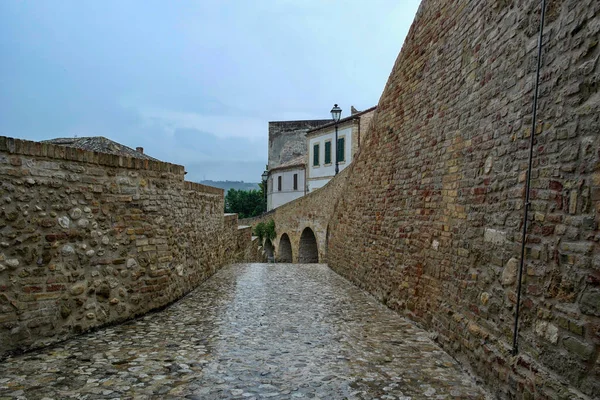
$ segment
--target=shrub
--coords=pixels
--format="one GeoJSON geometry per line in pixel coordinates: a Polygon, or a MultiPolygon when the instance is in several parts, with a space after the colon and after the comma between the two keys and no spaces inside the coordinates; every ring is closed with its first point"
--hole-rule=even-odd
{"type": "Polygon", "coordinates": [[[265,230],[266,226],[264,222],[260,222],[254,227],[253,234],[258,237],[260,242],[262,243],[263,239],[265,236],[265,230]]]}
{"type": "Polygon", "coordinates": [[[270,219],[265,225],[264,230],[264,234],[265,238],[267,238],[271,240],[275,239],[276,235],[275,227],[275,223],[273,219],[270,219]]]}
{"type": "Polygon", "coordinates": [[[253,234],[258,237],[261,243],[264,239],[268,239],[272,241],[276,237],[275,224],[274,220],[272,219],[267,222],[261,222],[256,225],[253,230],[253,234]]]}

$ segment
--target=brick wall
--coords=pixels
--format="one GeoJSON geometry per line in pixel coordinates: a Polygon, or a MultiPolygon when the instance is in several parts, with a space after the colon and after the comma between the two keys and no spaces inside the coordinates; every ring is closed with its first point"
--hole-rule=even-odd
{"type": "Polygon", "coordinates": [[[598,93],[599,67],[600,2],[591,0],[548,1],[542,65],[538,129],[531,133],[531,120],[540,1],[458,0],[454,1],[424,0],[397,60],[381,98],[368,135],[352,167],[330,227],[329,266],[392,307],[429,329],[444,348],[473,369],[502,398],[559,398],[600,397],[600,231],[600,97],[598,93]],[[516,272],[519,256],[529,135],[535,134],[531,216],[527,242],[520,331],[520,354],[514,358],[510,353],[516,297],[516,272]]]}
{"type": "Polygon", "coordinates": [[[223,190],[184,181],[184,168],[178,165],[90,152],[59,146],[0,137],[0,356],[8,351],[28,349],[51,343],[96,327],[124,320],[170,303],[191,290],[226,263],[245,259],[252,254],[249,229],[238,229],[236,214],[223,216],[223,190]]]}
{"type": "Polygon", "coordinates": [[[356,140],[353,140],[353,147],[352,151],[353,157],[359,149],[362,144],[365,140],[368,133],[368,129],[371,123],[373,117],[376,111],[372,111],[361,115],[360,118],[358,129],[356,136],[356,140]]]}

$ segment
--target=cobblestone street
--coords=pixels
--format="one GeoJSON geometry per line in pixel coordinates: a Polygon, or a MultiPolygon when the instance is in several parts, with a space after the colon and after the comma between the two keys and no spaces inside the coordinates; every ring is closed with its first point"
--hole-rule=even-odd
{"type": "Polygon", "coordinates": [[[456,362],[429,339],[427,334],[374,300],[323,265],[241,264],[226,267],[186,297],[164,310],[121,325],[100,330],[39,351],[8,359],[0,363],[0,398],[54,399],[73,398],[161,398],[216,399],[226,398],[405,399],[483,399],[487,396],[461,369],[456,362]]]}

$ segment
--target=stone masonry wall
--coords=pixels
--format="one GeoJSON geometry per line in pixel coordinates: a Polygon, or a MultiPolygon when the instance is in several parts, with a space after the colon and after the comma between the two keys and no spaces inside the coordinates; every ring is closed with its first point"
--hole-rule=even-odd
{"type": "Polygon", "coordinates": [[[331,122],[331,120],[302,120],[300,121],[277,121],[269,122],[269,141],[268,168],[272,169],[301,155],[307,154],[306,131],[331,122]]]}
{"type": "Polygon", "coordinates": [[[360,116],[358,131],[356,135],[356,140],[353,140],[352,149],[353,158],[359,149],[362,144],[366,140],[366,136],[368,133],[368,129],[375,113],[375,111],[369,112],[360,116]]]}
{"type": "Polygon", "coordinates": [[[368,135],[352,167],[331,224],[329,266],[392,307],[428,328],[444,348],[471,367],[502,398],[534,399],[600,398],[600,231],[600,119],[599,68],[600,2],[592,0],[557,0],[548,2],[540,86],[539,121],[535,132],[531,132],[531,116],[537,52],[540,1],[522,0],[423,0],[381,98],[368,135]],[[529,135],[535,134],[530,216],[523,289],[519,356],[510,354],[516,298],[516,274],[520,251],[525,176],[527,165],[529,135]]]}
{"type": "Polygon", "coordinates": [[[0,137],[0,354],[42,346],[93,328],[127,319],[166,305],[186,294],[227,262],[243,260],[251,251],[249,229],[237,229],[237,214],[223,216],[223,190],[184,181],[184,167],[176,165],[91,152],[47,144],[0,137]]]}

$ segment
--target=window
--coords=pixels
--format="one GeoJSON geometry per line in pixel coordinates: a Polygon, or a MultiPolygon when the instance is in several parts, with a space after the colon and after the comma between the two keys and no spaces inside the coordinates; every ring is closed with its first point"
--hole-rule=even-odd
{"type": "Polygon", "coordinates": [[[298,190],[298,174],[294,174],[293,179],[293,190],[298,190]]]}
{"type": "Polygon", "coordinates": [[[278,176],[278,191],[281,191],[282,189],[282,176],[278,176]]]}
{"type": "Polygon", "coordinates": [[[319,166],[320,155],[319,152],[319,143],[313,145],[313,166],[319,166]]]}
{"type": "Polygon", "coordinates": [[[337,150],[337,159],[340,163],[345,161],[345,137],[340,137],[339,139],[338,137],[337,150]]]}
{"type": "Polygon", "coordinates": [[[325,142],[324,153],[324,165],[331,164],[331,142],[330,140],[325,142]]]}

